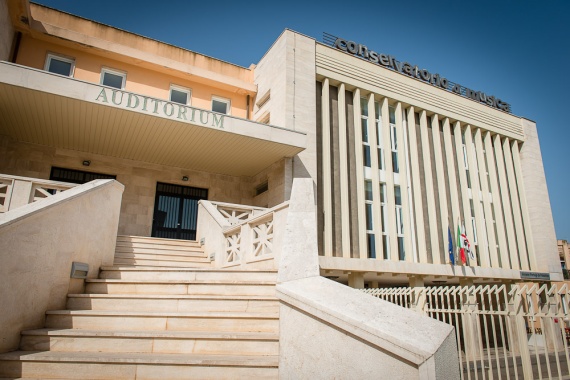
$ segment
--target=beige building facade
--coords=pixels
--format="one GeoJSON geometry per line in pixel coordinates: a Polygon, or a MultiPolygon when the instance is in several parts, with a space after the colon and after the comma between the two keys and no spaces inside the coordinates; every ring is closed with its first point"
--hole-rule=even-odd
{"type": "Polygon", "coordinates": [[[187,220],[199,199],[272,208],[290,198],[293,178],[311,178],[316,186],[321,274],[358,287],[370,286],[515,282],[536,274],[553,281],[562,279],[556,248],[554,229],[535,122],[510,114],[507,103],[480,93],[466,97],[464,87],[452,92],[453,86],[434,74],[402,63],[355,42],[336,38],[324,43],[286,29],[258,63],[245,68],[26,1],[11,0],[3,3],[2,17],[11,17],[10,22],[2,22],[0,55],[0,173],[48,180],[114,178],[124,185],[118,234],[195,239],[195,220],[187,220]],[[474,255],[463,265],[457,250],[457,230],[463,226],[474,255]],[[449,261],[449,233],[453,241],[454,265],[449,261]]]}

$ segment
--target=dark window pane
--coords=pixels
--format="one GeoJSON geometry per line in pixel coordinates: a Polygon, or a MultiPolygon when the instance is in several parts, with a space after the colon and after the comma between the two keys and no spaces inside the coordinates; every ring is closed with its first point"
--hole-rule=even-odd
{"type": "Polygon", "coordinates": [[[363,151],[364,166],[369,167],[371,167],[371,161],[370,146],[365,145],[363,151]]]}
{"type": "Polygon", "coordinates": [[[188,102],[188,93],[181,91],[176,90],[171,88],[170,101],[186,105],[188,102]]]}
{"type": "Polygon", "coordinates": [[[372,204],[366,204],[366,229],[368,230],[372,230],[373,228],[373,223],[372,208],[372,204]]]}
{"type": "Polygon", "coordinates": [[[227,114],[227,110],[228,104],[225,102],[218,101],[216,100],[212,100],[212,111],[224,114],[227,114]]]}
{"type": "Polygon", "coordinates": [[[373,200],[373,195],[372,182],[370,181],[365,181],[365,199],[370,201],[373,200]]]}
{"type": "Polygon", "coordinates": [[[66,76],[70,76],[71,75],[71,71],[72,65],[70,62],[67,62],[52,58],[49,65],[48,71],[54,73],[66,76]]]}
{"type": "Polygon", "coordinates": [[[394,187],[395,197],[395,204],[398,205],[402,205],[401,193],[400,186],[396,186],[394,187]]]}
{"type": "Polygon", "coordinates": [[[107,86],[112,87],[119,89],[123,88],[122,87],[123,81],[123,76],[118,75],[107,72],[104,72],[103,77],[103,82],[102,84],[107,86]]]}
{"type": "Polygon", "coordinates": [[[399,260],[405,260],[404,240],[404,238],[402,237],[398,237],[398,244],[399,260]]]}
{"type": "Polygon", "coordinates": [[[375,235],[373,234],[367,234],[367,241],[368,257],[371,258],[376,258],[375,247],[375,235]]]}
{"type": "Polygon", "coordinates": [[[389,259],[388,244],[388,237],[385,235],[383,235],[383,252],[384,258],[385,260],[389,259]]]}

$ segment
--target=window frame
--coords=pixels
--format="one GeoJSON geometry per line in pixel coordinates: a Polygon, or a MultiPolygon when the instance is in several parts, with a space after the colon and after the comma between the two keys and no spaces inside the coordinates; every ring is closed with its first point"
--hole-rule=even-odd
{"type": "Polygon", "coordinates": [[[183,104],[172,100],[172,91],[174,90],[180,92],[186,93],[187,95],[187,101],[184,105],[191,106],[192,100],[191,102],[192,96],[192,89],[190,88],[174,84],[170,84],[169,95],[169,100],[170,102],[178,104],[183,104]]]}
{"type": "Polygon", "coordinates": [[[214,101],[220,102],[222,103],[226,103],[227,107],[227,113],[226,111],[225,115],[231,115],[231,99],[221,97],[214,95],[212,95],[211,102],[211,108],[212,112],[218,112],[213,110],[214,101]]]}
{"type": "Polygon", "coordinates": [[[100,79],[100,84],[108,87],[117,89],[121,90],[125,89],[126,83],[127,72],[107,67],[103,67],[101,68],[100,79]],[[103,83],[104,79],[104,74],[106,73],[112,74],[115,75],[120,76],[122,77],[122,81],[121,88],[118,88],[106,85],[103,83]]]}
{"type": "Polygon", "coordinates": [[[71,73],[65,77],[69,77],[72,78],[74,77],[75,65],[75,59],[70,57],[50,52],[48,52],[46,56],[46,60],[44,66],[44,70],[50,73],[58,75],[65,76],[65,75],[60,74],[49,71],[50,63],[52,59],[54,59],[71,64],[70,72],[71,73]]]}

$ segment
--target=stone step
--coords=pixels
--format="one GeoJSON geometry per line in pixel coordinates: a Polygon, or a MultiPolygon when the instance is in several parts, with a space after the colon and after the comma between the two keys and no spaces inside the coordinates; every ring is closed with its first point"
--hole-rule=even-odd
{"type": "Polygon", "coordinates": [[[197,255],[192,255],[176,254],[172,255],[168,253],[163,252],[158,254],[152,253],[115,253],[115,261],[119,258],[124,259],[147,260],[165,261],[182,262],[187,262],[210,263],[209,258],[204,255],[199,256],[197,255]]]}
{"type": "Polygon", "coordinates": [[[120,280],[116,279],[87,279],[85,293],[90,294],[152,294],[175,295],[243,295],[266,296],[275,296],[275,282],[269,281],[253,281],[249,282],[243,281],[187,281],[175,280],[153,281],[120,280]]]}
{"type": "Polygon", "coordinates": [[[172,354],[131,354],[75,352],[53,352],[16,351],[0,355],[0,377],[17,378],[21,377],[28,378],[91,379],[95,380],[110,379],[142,379],[177,380],[194,378],[207,379],[276,379],[278,375],[278,357],[273,355],[263,356],[256,355],[248,356],[207,355],[193,354],[176,355],[172,354]]]}
{"type": "Polygon", "coordinates": [[[117,238],[117,244],[124,245],[129,243],[136,244],[158,245],[163,246],[168,246],[175,247],[173,246],[188,247],[200,247],[199,242],[190,240],[182,240],[161,238],[149,237],[138,236],[118,235],[117,238]]]}
{"type": "Polygon", "coordinates": [[[209,260],[195,261],[190,261],[186,262],[182,261],[152,260],[153,259],[137,259],[131,258],[115,257],[114,262],[115,265],[125,265],[144,266],[167,267],[184,267],[188,268],[201,267],[211,267],[211,264],[209,260]]]}
{"type": "Polygon", "coordinates": [[[187,312],[183,313],[167,312],[139,312],[117,311],[85,310],[58,310],[46,312],[45,328],[57,329],[109,330],[113,331],[122,330],[151,331],[200,331],[223,332],[268,332],[277,333],[279,326],[278,313],[213,312],[187,312]]]}
{"type": "Polygon", "coordinates": [[[162,311],[185,312],[210,311],[255,312],[279,312],[279,301],[274,297],[232,296],[222,296],[208,295],[204,296],[194,295],[134,295],[80,294],[69,294],[67,301],[67,310],[104,310],[127,311],[162,311]]]}
{"type": "Polygon", "coordinates": [[[107,279],[144,280],[195,280],[210,281],[217,280],[240,281],[277,281],[277,271],[254,271],[232,270],[201,268],[190,269],[186,268],[167,268],[145,267],[137,267],[103,266],[101,268],[100,279],[107,279]]]}
{"type": "Polygon", "coordinates": [[[192,248],[190,249],[182,247],[182,248],[174,246],[175,250],[170,247],[166,248],[162,246],[140,247],[125,246],[121,246],[117,245],[115,249],[115,254],[134,254],[138,253],[143,254],[168,255],[175,256],[206,257],[206,255],[201,248],[192,248]]]}
{"type": "Polygon", "coordinates": [[[86,352],[146,353],[210,354],[223,355],[278,355],[279,344],[278,335],[273,333],[225,332],[218,333],[202,332],[173,332],[165,331],[161,332],[133,331],[110,331],[67,329],[61,330],[40,329],[21,332],[23,333],[19,349],[27,351],[48,351],[69,352],[73,351],[86,352]]]}

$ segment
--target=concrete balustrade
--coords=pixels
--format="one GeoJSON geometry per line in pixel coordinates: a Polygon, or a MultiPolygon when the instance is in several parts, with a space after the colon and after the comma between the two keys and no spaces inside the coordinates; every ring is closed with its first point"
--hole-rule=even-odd
{"type": "Polygon", "coordinates": [[[5,212],[51,196],[76,186],[77,184],[52,181],[23,177],[0,174],[0,212],[5,212]]]}
{"type": "Polygon", "coordinates": [[[264,208],[203,200],[199,201],[197,232],[198,241],[204,243],[204,251],[211,259],[216,267],[237,267],[261,269],[276,269],[282,251],[283,239],[289,203],[285,202],[272,208],[264,208]]]}
{"type": "Polygon", "coordinates": [[[0,215],[0,276],[2,283],[0,290],[0,304],[2,308],[0,315],[0,353],[17,349],[20,338],[20,331],[43,326],[46,311],[65,307],[67,293],[80,292],[83,287],[83,280],[70,278],[72,262],[81,262],[89,264],[88,278],[96,277],[102,265],[111,265],[116,241],[121,199],[124,188],[120,183],[112,180],[96,180],[30,204],[24,205],[0,215]]]}

